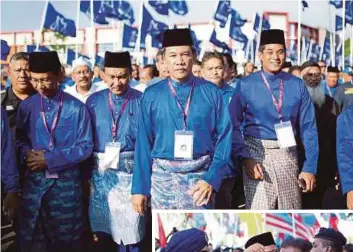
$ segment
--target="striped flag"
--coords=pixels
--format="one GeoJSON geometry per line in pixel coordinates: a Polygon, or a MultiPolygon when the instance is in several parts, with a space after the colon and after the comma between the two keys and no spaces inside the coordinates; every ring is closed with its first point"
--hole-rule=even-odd
{"type": "Polygon", "coordinates": [[[163,248],[165,248],[167,243],[167,241],[165,233],[162,222],[160,218],[159,214],[157,214],[158,222],[159,236],[160,246],[163,248]]]}

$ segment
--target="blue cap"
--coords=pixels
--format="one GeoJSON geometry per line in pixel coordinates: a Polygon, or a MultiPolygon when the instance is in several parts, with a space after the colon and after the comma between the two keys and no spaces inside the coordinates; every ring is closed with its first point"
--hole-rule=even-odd
{"type": "Polygon", "coordinates": [[[171,239],[168,243],[164,251],[167,252],[179,252],[181,251],[186,252],[193,252],[202,250],[204,247],[208,245],[208,238],[206,233],[205,232],[195,228],[191,228],[193,229],[183,230],[185,231],[180,231],[174,234],[171,239]]]}

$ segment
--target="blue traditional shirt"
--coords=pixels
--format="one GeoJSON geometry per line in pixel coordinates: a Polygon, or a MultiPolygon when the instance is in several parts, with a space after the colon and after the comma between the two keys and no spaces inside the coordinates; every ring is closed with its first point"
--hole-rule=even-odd
{"type": "Polygon", "coordinates": [[[338,118],[337,123],[337,158],[341,184],[342,186],[342,191],[344,195],[349,192],[353,190],[353,129],[352,127],[353,123],[353,106],[351,106],[343,112],[338,118]]]}
{"type": "Polygon", "coordinates": [[[353,81],[349,82],[347,82],[345,83],[340,85],[337,89],[335,93],[334,98],[338,105],[339,105],[340,111],[344,111],[348,108],[353,105],[353,81]]]}
{"type": "MultiPolygon", "coordinates": [[[[233,125],[233,134],[232,155],[239,156],[243,158],[252,158],[244,142],[242,134],[242,129],[244,135],[266,140],[277,140],[274,124],[280,123],[278,112],[273,103],[270,92],[263,82],[261,75],[261,70],[240,80],[238,84],[230,104],[229,110],[233,125]]],[[[281,72],[277,74],[272,74],[264,71],[265,76],[277,101],[278,101],[280,90],[280,80],[283,79],[284,83],[283,105],[282,110],[283,121],[290,121],[295,135],[300,134],[302,140],[304,145],[306,159],[302,171],[316,174],[318,154],[318,139],[314,107],[310,96],[303,80],[285,72],[281,72]]]]}
{"type": "MultiPolygon", "coordinates": [[[[132,151],[135,149],[135,144],[137,132],[137,122],[140,100],[142,93],[134,89],[129,87],[125,94],[119,96],[112,94],[113,104],[114,104],[113,108],[114,120],[116,120],[127,95],[131,92],[128,104],[120,119],[117,130],[117,141],[121,143],[121,152],[132,151]]],[[[109,100],[108,95],[111,91],[108,89],[92,94],[88,99],[86,104],[92,120],[94,143],[94,152],[105,152],[105,144],[113,141],[112,130],[113,123],[112,116],[109,105],[109,100]]]]}
{"type": "Polygon", "coordinates": [[[90,157],[93,149],[93,142],[91,120],[87,109],[83,103],[69,94],[59,90],[57,94],[52,98],[43,97],[44,112],[47,123],[50,128],[58,112],[61,95],[63,92],[63,103],[62,110],[59,117],[57,126],[54,132],[54,148],[50,151],[49,142],[50,138],[41,116],[41,94],[34,95],[22,102],[18,111],[16,125],[16,144],[23,159],[31,149],[36,150],[45,150],[45,159],[50,173],[59,172],[60,179],[60,172],[69,168],[78,168],[80,162],[90,157]]]}
{"type": "Polygon", "coordinates": [[[19,188],[19,173],[18,168],[16,162],[15,151],[12,140],[12,136],[7,115],[5,110],[1,106],[1,178],[7,192],[17,192],[19,188]]]}
{"type": "Polygon", "coordinates": [[[141,104],[138,125],[138,132],[135,151],[135,163],[132,190],[132,194],[137,194],[150,195],[151,183],[151,176],[152,158],[158,158],[170,160],[174,160],[174,131],[183,129],[183,116],[169,88],[168,81],[170,81],[176,90],[178,100],[184,109],[193,83],[195,80],[195,88],[191,101],[189,113],[186,121],[187,129],[194,132],[193,157],[195,159],[205,155],[210,155],[214,157],[208,171],[203,179],[213,186],[213,188],[217,191],[224,176],[225,168],[229,161],[231,142],[231,124],[227,110],[224,105],[221,91],[213,84],[197,77],[191,76],[186,82],[181,84],[170,80],[169,78],[147,88],[141,100],[141,104]]]}

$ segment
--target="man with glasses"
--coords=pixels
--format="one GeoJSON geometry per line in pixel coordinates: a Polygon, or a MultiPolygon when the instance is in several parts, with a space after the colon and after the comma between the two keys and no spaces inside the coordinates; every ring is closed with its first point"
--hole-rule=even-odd
{"type": "Polygon", "coordinates": [[[331,228],[320,228],[319,232],[315,235],[311,252],[342,252],[343,250],[344,245],[346,244],[347,240],[343,235],[342,233],[331,228]]]}
{"type": "Polygon", "coordinates": [[[239,156],[242,160],[244,171],[243,175],[246,204],[246,208],[257,209],[301,209],[301,197],[298,183],[299,179],[305,192],[310,192],[314,188],[318,154],[318,140],[314,107],[308,91],[303,80],[292,75],[281,71],[286,57],[284,31],[272,30],[262,31],[259,50],[259,56],[262,62],[262,70],[242,79],[237,85],[234,95],[229,106],[230,115],[233,122],[233,133],[232,156],[239,156]],[[302,171],[299,173],[297,150],[295,137],[300,135],[305,149],[305,160],[302,171]]]}
{"type": "MultiPolygon", "coordinates": [[[[340,206],[334,205],[340,197],[340,193],[335,189],[336,183],[335,178],[337,174],[336,143],[336,122],[339,111],[339,107],[332,97],[325,95],[320,85],[321,79],[321,73],[319,65],[313,62],[307,61],[301,65],[301,74],[314,104],[319,143],[319,155],[316,178],[316,187],[314,191],[303,195],[303,209],[336,209],[340,206]],[[330,199],[329,202],[332,205],[324,205],[326,201],[325,193],[336,192],[337,196],[334,200],[330,199]]],[[[302,145],[298,144],[299,163],[303,165],[305,157],[305,152],[302,145]]]]}
{"type": "Polygon", "coordinates": [[[75,98],[59,89],[59,84],[63,76],[59,59],[56,51],[51,52],[32,52],[29,57],[29,69],[31,76],[31,81],[38,91],[38,94],[32,96],[21,103],[18,111],[16,123],[16,144],[25,165],[25,174],[21,194],[20,217],[20,244],[24,251],[81,251],[84,220],[81,181],[79,163],[90,157],[93,149],[93,140],[90,116],[84,104],[75,98]]]}
{"type": "Polygon", "coordinates": [[[96,83],[92,83],[93,71],[92,73],[91,64],[86,58],[80,57],[73,61],[72,68],[73,69],[72,76],[73,81],[74,80],[75,84],[64,89],[64,91],[72,95],[84,103],[85,103],[90,95],[96,92],[108,88],[104,85],[100,85],[96,83]]]}

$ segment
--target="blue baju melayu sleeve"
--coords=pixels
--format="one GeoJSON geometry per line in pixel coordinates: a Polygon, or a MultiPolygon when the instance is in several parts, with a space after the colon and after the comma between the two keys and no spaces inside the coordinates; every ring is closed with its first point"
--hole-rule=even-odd
{"type": "MultiPolygon", "coordinates": [[[[182,107],[184,107],[188,96],[192,86],[192,83],[195,79],[195,89],[191,101],[189,114],[187,118],[187,130],[194,131],[194,147],[193,158],[195,159],[205,155],[211,155],[213,159],[208,171],[202,178],[214,187],[213,188],[217,191],[224,176],[225,168],[229,160],[231,144],[231,124],[226,106],[224,105],[221,91],[214,84],[192,76],[186,83],[181,84],[172,83],[175,88],[182,107]]],[[[138,123],[138,131],[135,152],[135,162],[132,191],[133,194],[139,194],[150,195],[151,183],[151,170],[153,158],[158,158],[170,160],[174,160],[174,134],[176,130],[182,130],[182,115],[170,91],[168,84],[169,79],[165,79],[158,83],[147,88],[141,100],[141,104],[138,123]]]]}
{"type": "Polygon", "coordinates": [[[14,146],[13,146],[11,130],[10,131],[9,122],[5,111],[1,106],[1,178],[7,192],[17,192],[19,188],[19,173],[18,168],[16,163],[15,152],[14,146]]]}
{"type": "Polygon", "coordinates": [[[353,132],[352,128],[353,122],[353,108],[352,106],[346,110],[338,117],[337,126],[337,158],[341,184],[342,186],[342,192],[344,195],[353,190],[353,132]]]}
{"type": "MultiPolygon", "coordinates": [[[[59,172],[77,165],[81,162],[89,158],[92,152],[93,148],[92,127],[90,117],[86,106],[81,102],[69,94],[64,93],[63,107],[54,134],[54,148],[50,151],[49,144],[49,135],[45,127],[40,113],[41,107],[40,95],[38,94],[33,96],[21,103],[17,117],[16,126],[16,143],[22,157],[26,156],[29,150],[45,150],[45,159],[50,173],[59,172]]],[[[58,111],[58,106],[59,96],[64,91],[59,91],[57,95],[52,99],[44,99],[45,116],[50,127],[58,111]]]]}
{"type": "MultiPolygon", "coordinates": [[[[233,125],[232,148],[232,157],[252,158],[243,139],[242,130],[244,135],[266,140],[277,140],[274,125],[280,122],[278,113],[273,103],[270,92],[264,84],[261,77],[260,71],[240,80],[236,88],[229,107],[229,112],[233,125]]],[[[264,72],[276,99],[278,101],[280,85],[280,80],[283,79],[284,83],[283,106],[282,111],[283,121],[290,121],[295,135],[300,134],[305,150],[306,159],[302,170],[316,175],[318,154],[318,140],[314,107],[309,93],[303,81],[295,76],[282,72],[276,75],[264,72]]]]}

